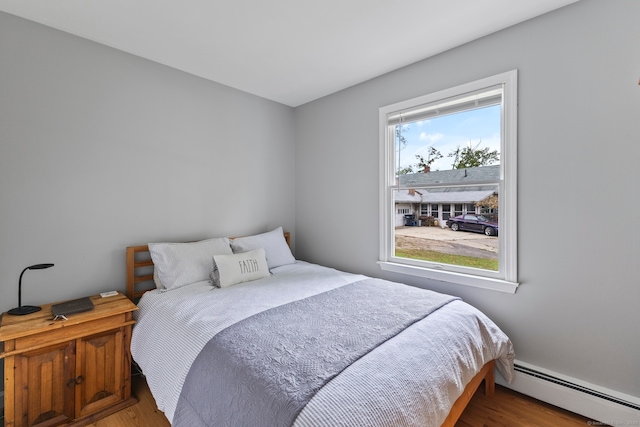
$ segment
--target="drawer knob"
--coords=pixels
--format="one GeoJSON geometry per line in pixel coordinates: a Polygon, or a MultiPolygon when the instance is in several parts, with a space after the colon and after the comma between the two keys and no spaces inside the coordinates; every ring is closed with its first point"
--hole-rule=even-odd
{"type": "Polygon", "coordinates": [[[83,375],[82,377],[81,375],[74,379],[73,378],[69,380],[66,384],[66,385],[68,388],[72,388],[76,385],[79,385],[83,383],[84,381],[83,375]]]}

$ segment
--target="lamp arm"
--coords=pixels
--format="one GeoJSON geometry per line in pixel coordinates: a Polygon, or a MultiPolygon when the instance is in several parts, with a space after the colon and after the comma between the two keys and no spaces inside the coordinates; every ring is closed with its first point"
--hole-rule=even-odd
{"type": "Polygon", "coordinates": [[[19,302],[18,307],[20,307],[22,306],[21,301],[21,283],[22,277],[25,271],[26,271],[31,267],[26,267],[21,273],[19,279],[19,302]]]}

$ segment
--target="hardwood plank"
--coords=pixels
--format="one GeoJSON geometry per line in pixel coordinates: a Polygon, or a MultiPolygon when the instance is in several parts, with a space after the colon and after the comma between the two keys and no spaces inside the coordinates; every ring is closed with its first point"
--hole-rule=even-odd
{"type": "MultiPolygon", "coordinates": [[[[589,419],[518,393],[496,384],[494,397],[487,397],[482,387],[476,392],[455,427],[539,427],[543,426],[586,427],[589,419]]],[[[138,403],[90,425],[94,427],[126,427],[130,426],[145,427],[170,427],[170,423],[158,409],[142,375],[135,375],[132,382],[134,396],[138,399],[138,403]]]]}

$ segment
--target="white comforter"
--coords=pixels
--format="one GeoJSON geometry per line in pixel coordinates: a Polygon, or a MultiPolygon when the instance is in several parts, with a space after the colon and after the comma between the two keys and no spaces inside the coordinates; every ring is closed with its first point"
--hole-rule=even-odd
{"type": "MultiPolygon", "coordinates": [[[[468,382],[486,362],[496,359],[498,369],[508,382],[512,381],[514,352],[510,340],[494,323],[476,309],[461,301],[454,301],[375,349],[345,370],[321,389],[300,414],[295,423],[295,427],[340,426],[439,426],[468,382]]],[[[149,291],[140,299],[131,347],[133,357],[143,371],[159,409],[172,421],[181,389],[191,365],[200,351],[215,334],[236,322],[261,311],[361,280],[365,277],[299,261],[295,264],[275,268],[271,277],[220,289],[214,288],[207,282],[201,282],[175,289],[149,291]]]]}

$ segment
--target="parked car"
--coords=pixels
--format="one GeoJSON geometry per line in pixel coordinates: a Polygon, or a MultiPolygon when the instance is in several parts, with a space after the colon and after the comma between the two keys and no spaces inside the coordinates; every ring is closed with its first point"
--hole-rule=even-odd
{"type": "Polygon", "coordinates": [[[469,214],[465,214],[449,218],[446,222],[446,225],[454,231],[459,231],[457,230],[477,232],[483,233],[488,236],[494,236],[498,234],[498,223],[489,219],[483,215],[469,214]]]}

